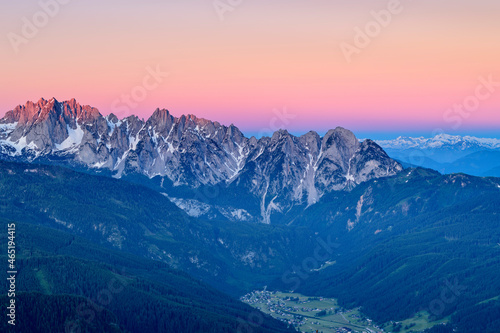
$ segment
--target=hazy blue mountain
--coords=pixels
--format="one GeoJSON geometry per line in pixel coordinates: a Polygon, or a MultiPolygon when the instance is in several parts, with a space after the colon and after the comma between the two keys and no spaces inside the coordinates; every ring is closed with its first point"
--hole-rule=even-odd
{"type": "Polygon", "coordinates": [[[434,169],[444,174],[455,173],[465,173],[477,176],[500,176],[496,169],[500,167],[500,139],[479,138],[467,136],[464,137],[443,134],[430,138],[422,138],[400,137],[394,140],[381,140],[377,141],[391,157],[405,164],[434,169]]]}
{"type": "Polygon", "coordinates": [[[482,175],[486,177],[490,176],[499,177],[500,177],[500,166],[496,167],[495,167],[487,171],[482,175]]]}
{"type": "Polygon", "coordinates": [[[500,150],[496,150],[494,151],[481,151],[467,155],[446,166],[447,173],[454,173],[461,172],[473,175],[482,176],[489,176],[500,177],[500,173],[495,172],[495,168],[498,169],[500,168],[500,150]]]}

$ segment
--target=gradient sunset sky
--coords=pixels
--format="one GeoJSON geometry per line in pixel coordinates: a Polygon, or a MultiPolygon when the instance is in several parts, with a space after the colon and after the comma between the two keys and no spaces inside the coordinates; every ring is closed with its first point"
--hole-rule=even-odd
{"type": "MultiPolygon", "coordinates": [[[[75,98],[81,103],[97,107],[102,114],[117,113],[120,118],[132,113],[147,118],[157,107],[169,109],[173,115],[193,114],[229,125],[233,123],[247,135],[264,134],[282,126],[297,135],[313,129],[323,134],[327,129],[342,126],[352,130],[360,137],[391,138],[400,135],[422,135],[428,137],[441,130],[445,133],[500,137],[500,85],[488,93],[487,87],[480,88],[480,77],[500,82],[500,0],[400,0],[401,9],[380,32],[374,33],[370,43],[347,61],[341,49],[342,43],[354,44],[356,26],[363,29],[374,21],[371,12],[386,9],[392,1],[366,0],[349,1],[321,0],[246,0],[220,15],[214,6],[217,1],[144,0],[140,1],[120,0],[97,1],[68,0],[44,23],[41,3],[49,3],[57,0],[27,1],[2,1],[0,27],[1,37],[0,115],[27,101],[54,97],[60,101],[75,98]],[[136,105],[124,107],[121,96],[139,88],[148,74],[148,68],[170,73],[136,105]],[[12,44],[13,34],[23,37],[23,25],[37,19],[40,28],[16,48],[12,44]],[[446,111],[456,104],[473,101],[478,88],[481,92],[481,102],[469,112],[446,111]],[[288,117],[277,117],[284,109],[288,117]]],[[[217,3],[237,3],[237,1],[221,0],[217,3]]]]}

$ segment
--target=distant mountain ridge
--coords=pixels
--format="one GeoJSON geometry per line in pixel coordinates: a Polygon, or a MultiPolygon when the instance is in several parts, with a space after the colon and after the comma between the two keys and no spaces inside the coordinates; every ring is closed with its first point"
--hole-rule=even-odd
{"type": "Polygon", "coordinates": [[[454,148],[465,150],[472,147],[478,147],[486,149],[500,149],[500,139],[492,138],[479,138],[471,136],[463,136],[443,134],[439,134],[431,138],[417,137],[416,138],[412,137],[401,136],[393,140],[375,140],[382,148],[399,149],[410,149],[414,148],[425,149],[433,149],[447,147],[456,147],[454,148]]]}
{"type": "MultiPolygon", "coordinates": [[[[151,179],[158,176],[173,187],[185,186],[194,189],[204,186],[222,186],[235,192],[249,194],[254,198],[259,211],[253,213],[253,218],[269,224],[273,212],[283,213],[298,205],[313,205],[325,193],[344,189],[349,190],[361,183],[374,178],[392,176],[402,170],[401,164],[391,159],[375,142],[368,140],[359,142],[352,132],[340,127],[330,130],[322,137],[312,131],[299,137],[293,136],[285,130],[279,130],[270,137],[248,138],[234,125],[227,126],[191,115],[175,117],[166,109],[156,109],[147,121],[132,115],[120,120],[114,115],[102,116],[97,109],[77,103],[75,99],[61,103],[53,98],[49,100],[41,99],[36,103],[28,102],[10,111],[0,120],[0,158],[8,160],[50,162],[107,173],[117,178],[127,175],[143,175],[151,179]]],[[[233,210],[232,215],[247,216],[246,212],[237,213],[233,210]]]]}
{"type": "Polygon", "coordinates": [[[389,156],[405,164],[429,168],[436,170],[444,174],[455,173],[464,173],[476,176],[489,176],[500,177],[500,139],[490,138],[480,138],[469,136],[456,136],[444,134],[440,134],[432,138],[422,138],[400,137],[393,140],[380,140],[376,142],[385,149],[389,156]]]}

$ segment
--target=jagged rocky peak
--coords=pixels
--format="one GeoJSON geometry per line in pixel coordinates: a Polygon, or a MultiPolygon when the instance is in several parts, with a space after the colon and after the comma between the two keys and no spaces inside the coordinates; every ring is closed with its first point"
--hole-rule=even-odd
{"type": "Polygon", "coordinates": [[[300,138],[308,145],[312,143],[316,143],[321,140],[321,138],[319,134],[317,132],[313,131],[310,131],[305,134],[303,134],[300,138]]]}
{"type": "Polygon", "coordinates": [[[336,190],[342,189],[344,186],[343,174],[348,181],[350,178],[350,172],[351,162],[360,145],[360,143],[352,132],[338,126],[336,129],[329,130],[322,139],[321,145],[321,149],[317,158],[317,162],[316,167],[320,174],[324,174],[324,176],[316,180],[317,184],[321,191],[336,190]]]}
{"type": "Polygon", "coordinates": [[[333,150],[341,154],[346,155],[352,155],[358,148],[360,144],[359,140],[355,136],[352,132],[348,130],[341,127],[336,128],[328,131],[325,135],[323,139],[323,143],[322,147],[324,151],[333,150]]]}
{"type": "Polygon", "coordinates": [[[227,129],[226,135],[226,139],[230,138],[234,140],[234,141],[238,143],[242,143],[243,141],[247,140],[242,132],[233,124],[231,124],[227,129]]]}
{"type": "MultiPolygon", "coordinates": [[[[24,125],[29,123],[38,118],[44,110],[46,110],[49,105],[49,101],[42,98],[36,103],[29,101],[24,105],[17,105],[14,109],[7,112],[2,120],[2,123],[12,123],[16,122],[20,125],[24,125]]],[[[50,104],[50,110],[53,106],[56,102],[54,98],[50,104]]]]}
{"type": "Polygon", "coordinates": [[[63,102],[59,102],[54,97],[49,100],[42,98],[36,103],[29,101],[24,105],[18,105],[12,110],[7,112],[2,120],[2,123],[7,123],[18,122],[18,125],[22,125],[31,124],[35,122],[40,122],[46,120],[51,117],[62,117],[66,122],[70,119],[75,119],[85,121],[96,119],[102,117],[98,110],[88,105],[83,106],[77,103],[75,99],[63,102]]]}
{"type": "Polygon", "coordinates": [[[271,138],[274,142],[275,141],[279,140],[285,137],[290,137],[290,133],[285,129],[280,129],[276,131],[275,131],[272,136],[271,138]]]}
{"type": "Polygon", "coordinates": [[[97,109],[87,106],[82,106],[72,100],[60,103],[54,98],[47,100],[42,98],[37,102],[28,102],[24,105],[19,105],[13,110],[9,111],[1,121],[5,124],[10,123],[13,130],[9,134],[8,141],[16,144],[11,147],[16,154],[20,154],[25,146],[29,147],[38,155],[46,153],[56,149],[65,142],[68,137],[80,142],[83,135],[80,126],[87,122],[95,122],[102,117],[97,109]]]}
{"type": "Polygon", "coordinates": [[[391,159],[381,147],[372,140],[367,139],[362,142],[358,151],[352,162],[352,166],[351,173],[356,176],[354,177],[356,184],[375,178],[391,176],[398,172],[403,170],[402,166],[396,161],[391,159]]]}
{"type": "Polygon", "coordinates": [[[119,120],[117,116],[112,113],[110,113],[106,118],[110,123],[114,124],[118,123],[119,120]]]}
{"type": "Polygon", "coordinates": [[[175,121],[175,119],[170,113],[167,109],[161,109],[157,108],[153,113],[146,123],[146,127],[150,126],[156,130],[156,132],[161,133],[168,132],[171,128],[175,121]]]}
{"type": "Polygon", "coordinates": [[[95,108],[88,105],[80,105],[74,98],[70,100],[62,103],[63,110],[65,115],[76,117],[76,119],[80,120],[84,122],[92,121],[102,117],[99,111],[95,108]]]}
{"type": "Polygon", "coordinates": [[[165,124],[170,122],[171,123],[173,122],[174,118],[167,109],[161,109],[157,108],[153,113],[149,119],[148,121],[155,122],[153,123],[160,124],[165,124]]]}

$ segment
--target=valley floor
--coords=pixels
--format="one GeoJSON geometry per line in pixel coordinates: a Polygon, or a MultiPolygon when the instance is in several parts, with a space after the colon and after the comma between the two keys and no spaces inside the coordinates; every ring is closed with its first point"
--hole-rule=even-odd
{"type": "Polygon", "coordinates": [[[400,322],[392,322],[380,327],[375,324],[368,318],[360,312],[360,309],[345,309],[338,305],[337,299],[320,297],[311,297],[296,293],[288,293],[276,291],[260,291],[256,290],[241,297],[242,301],[263,312],[281,321],[293,326],[299,331],[305,333],[313,333],[317,331],[320,333],[343,333],[347,332],[366,333],[397,332],[406,333],[415,332],[420,332],[442,322],[428,322],[426,313],[420,313],[413,318],[400,322]]]}
{"type": "Polygon", "coordinates": [[[383,332],[383,330],[376,325],[372,324],[371,320],[362,315],[358,309],[346,310],[339,306],[335,299],[319,297],[310,297],[295,293],[272,292],[263,290],[265,291],[254,291],[242,297],[242,301],[270,315],[274,318],[294,326],[301,332],[317,332],[329,333],[352,332],[364,332],[368,333],[383,332]]]}

